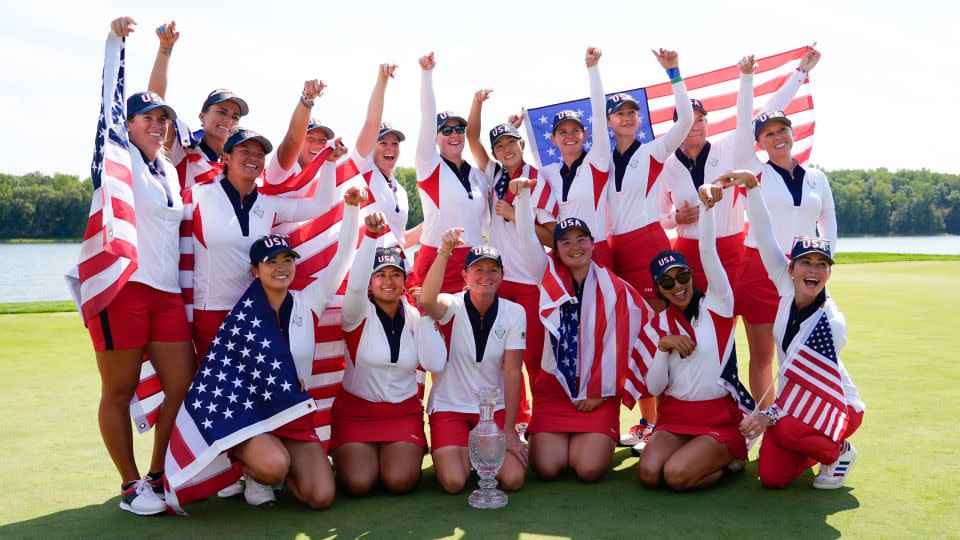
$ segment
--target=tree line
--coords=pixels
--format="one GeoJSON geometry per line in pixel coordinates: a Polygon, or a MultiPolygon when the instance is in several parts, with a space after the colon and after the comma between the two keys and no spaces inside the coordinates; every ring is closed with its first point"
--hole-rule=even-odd
{"type": "MultiPolygon", "coordinates": [[[[929,235],[945,233],[960,234],[960,175],[932,172],[924,169],[891,171],[881,168],[825,171],[830,179],[834,197],[840,236],[867,234],[876,235],[929,235]]],[[[49,238],[78,240],[82,238],[93,190],[90,178],[82,180],[75,176],[60,174],[51,176],[36,172],[23,175],[0,174],[0,240],[15,238],[40,239],[49,238]]],[[[424,220],[416,186],[415,170],[409,167],[397,167],[395,176],[408,192],[410,205],[408,227],[415,226],[424,220]]]]}

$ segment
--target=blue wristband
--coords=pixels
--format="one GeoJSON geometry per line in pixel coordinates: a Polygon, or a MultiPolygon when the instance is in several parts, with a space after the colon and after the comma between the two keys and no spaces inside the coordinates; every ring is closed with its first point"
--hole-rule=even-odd
{"type": "Polygon", "coordinates": [[[666,71],[668,78],[672,80],[681,78],[680,72],[678,68],[668,68],[666,71]]]}

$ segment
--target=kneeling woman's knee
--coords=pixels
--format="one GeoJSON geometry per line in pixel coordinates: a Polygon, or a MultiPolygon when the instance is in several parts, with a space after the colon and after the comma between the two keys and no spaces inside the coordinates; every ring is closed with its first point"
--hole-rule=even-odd
{"type": "Polygon", "coordinates": [[[640,481],[646,486],[652,488],[659,487],[662,483],[662,465],[653,461],[654,460],[644,461],[642,457],[638,465],[638,473],[640,481]]]}
{"type": "Polygon", "coordinates": [[[685,491],[691,489],[698,479],[694,477],[688,469],[682,465],[678,465],[669,461],[664,465],[663,472],[663,480],[670,488],[676,491],[685,491]]]}
{"type": "Polygon", "coordinates": [[[467,478],[469,473],[465,473],[457,468],[451,467],[452,468],[437,471],[436,477],[441,486],[447,493],[456,494],[462,492],[466,484],[467,478]]]}
{"type": "Polygon", "coordinates": [[[272,452],[259,455],[248,463],[245,463],[247,470],[253,477],[257,481],[263,484],[270,485],[279,483],[285,479],[289,472],[290,464],[290,457],[284,452],[272,452]]]}
{"type": "Polygon", "coordinates": [[[413,471],[381,471],[381,481],[384,487],[392,493],[399,494],[410,492],[415,488],[420,479],[420,468],[413,471]]]}
{"type": "Polygon", "coordinates": [[[307,504],[311,509],[317,510],[329,508],[333,504],[335,497],[335,489],[332,483],[328,485],[321,485],[314,488],[309,493],[303,494],[303,502],[307,504]]]}

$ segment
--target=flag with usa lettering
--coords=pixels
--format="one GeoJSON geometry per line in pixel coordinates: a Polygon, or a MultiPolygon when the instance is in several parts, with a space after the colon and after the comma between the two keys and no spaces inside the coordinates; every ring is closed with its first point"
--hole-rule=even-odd
{"type": "MultiPolygon", "coordinates": [[[[690,97],[701,100],[708,113],[708,140],[736,129],[736,97],[738,89],[739,68],[735,65],[683,78],[690,97]]],[[[637,137],[644,144],[663,134],[673,125],[674,100],[670,83],[666,82],[651,86],[614,92],[607,97],[623,92],[630,95],[638,102],[640,115],[637,137]]],[[[566,109],[573,110],[589,127],[591,119],[583,114],[589,115],[590,108],[589,97],[560,103],[530,108],[524,121],[528,132],[536,134],[529,143],[531,150],[544,167],[560,161],[560,151],[551,143],[552,119],[555,114],[566,109]]],[[[793,151],[797,160],[802,163],[808,161],[812,149],[814,128],[814,107],[807,80],[783,111],[793,123],[795,140],[793,151]]],[[[754,75],[754,97],[772,95],[790,79],[795,67],[791,62],[802,57],[810,47],[803,47],[756,60],[758,67],[754,75]]],[[[612,131],[607,132],[614,146],[612,131]]],[[[590,149],[591,141],[586,141],[586,150],[590,149]]]]}
{"type": "Polygon", "coordinates": [[[301,387],[293,358],[277,317],[270,305],[259,280],[254,280],[221,325],[178,412],[165,459],[166,501],[175,512],[183,513],[182,505],[204,498],[235,482],[241,475],[241,464],[233,463],[226,451],[256,435],[269,432],[316,410],[316,404],[301,387]]]}
{"type": "Polygon", "coordinates": [[[845,433],[848,423],[846,399],[832,332],[826,312],[822,308],[813,316],[816,323],[811,325],[806,336],[800,340],[781,369],[782,385],[778,393],[776,404],[787,413],[836,441],[845,433]]]}
{"type": "Polygon", "coordinates": [[[129,141],[125,124],[126,118],[124,93],[125,59],[125,40],[111,32],[106,40],[102,84],[102,98],[91,170],[94,191],[78,265],[80,310],[85,320],[98,314],[109,305],[138,267],[138,248],[129,141]]]}

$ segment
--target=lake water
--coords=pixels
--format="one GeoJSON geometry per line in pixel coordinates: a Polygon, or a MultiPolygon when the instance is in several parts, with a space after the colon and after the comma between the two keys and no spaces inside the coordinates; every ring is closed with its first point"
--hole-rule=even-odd
{"type": "MultiPolygon", "coordinates": [[[[7,271],[0,273],[0,302],[17,302],[59,300],[69,300],[70,296],[63,275],[77,260],[80,244],[0,244],[0,260],[4,261],[7,271]]],[[[960,255],[960,236],[942,235],[941,236],[840,238],[838,252],[863,252],[910,253],[960,255]]]]}

